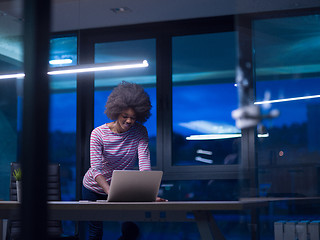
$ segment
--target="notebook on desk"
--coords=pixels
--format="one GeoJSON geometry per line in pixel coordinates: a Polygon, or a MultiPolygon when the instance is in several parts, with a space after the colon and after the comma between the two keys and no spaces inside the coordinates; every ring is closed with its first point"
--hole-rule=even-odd
{"type": "Polygon", "coordinates": [[[155,201],[158,194],[159,189],[163,173],[162,171],[149,171],[127,170],[114,170],[113,173],[111,182],[107,202],[150,202],[155,201]]]}

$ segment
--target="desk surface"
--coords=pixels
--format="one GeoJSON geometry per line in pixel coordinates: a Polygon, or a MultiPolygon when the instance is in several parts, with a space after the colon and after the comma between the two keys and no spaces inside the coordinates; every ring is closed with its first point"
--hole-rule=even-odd
{"type": "MultiPolygon", "coordinates": [[[[167,222],[172,221],[176,222],[183,221],[181,222],[196,221],[198,228],[202,239],[221,239],[226,240],[216,224],[211,211],[221,211],[254,210],[259,208],[268,207],[270,203],[286,201],[288,203],[303,204],[319,203],[320,197],[314,198],[252,198],[242,199],[238,201],[180,201],[158,202],[104,202],[70,201],[48,202],[49,218],[57,220],[65,220],[86,221],[90,220],[101,221],[139,221],[162,222],[167,222]],[[193,217],[188,213],[192,212],[193,217]]],[[[18,218],[19,214],[20,203],[16,201],[0,201],[0,220],[5,219],[14,219],[18,218]]],[[[252,218],[252,239],[256,239],[257,232],[255,227],[256,225],[255,218],[252,218]]]]}
{"type": "MultiPolygon", "coordinates": [[[[48,201],[48,208],[52,210],[68,210],[72,209],[77,210],[121,210],[131,210],[160,211],[164,210],[173,211],[188,211],[193,210],[197,211],[206,210],[243,210],[248,208],[257,207],[262,207],[267,205],[267,201],[263,200],[255,201],[248,199],[247,200],[235,201],[179,201],[157,202],[112,202],[100,201],[96,202],[84,201],[48,201]]],[[[20,205],[20,203],[16,201],[0,201],[0,211],[17,209],[20,205]]]]}
{"type": "MultiPolygon", "coordinates": [[[[89,201],[48,201],[48,208],[54,210],[72,209],[93,210],[97,209],[112,210],[140,210],[153,211],[151,210],[159,211],[163,210],[176,211],[193,210],[197,211],[206,210],[243,210],[251,208],[262,207],[267,206],[268,203],[275,202],[282,202],[284,201],[298,203],[320,203],[320,197],[306,197],[302,198],[244,198],[237,201],[179,201],[157,202],[115,202],[99,201],[95,202],[89,201]]],[[[17,209],[20,203],[16,201],[0,201],[0,212],[7,209],[17,209]]]]}
{"type": "MultiPolygon", "coordinates": [[[[115,216],[122,215],[122,216],[126,215],[130,218],[139,215],[139,218],[144,218],[146,212],[166,212],[166,216],[176,216],[180,214],[188,212],[201,211],[225,210],[225,211],[250,209],[267,206],[267,201],[261,201],[243,200],[241,201],[179,201],[157,202],[111,202],[101,201],[97,202],[81,201],[66,201],[48,202],[48,206],[50,218],[62,220],[108,220],[115,219],[115,216]]],[[[18,218],[19,213],[20,203],[16,201],[0,201],[0,219],[13,219],[18,218]]],[[[159,217],[151,217],[150,220],[160,218],[159,217]]],[[[156,213],[151,215],[156,216],[156,213]]]]}
{"type": "MultiPolygon", "coordinates": [[[[248,198],[237,201],[179,201],[157,202],[111,202],[101,201],[97,202],[81,201],[66,201],[48,202],[49,215],[56,219],[83,220],[83,219],[102,218],[107,215],[105,213],[115,212],[123,214],[127,212],[144,212],[148,211],[169,212],[174,213],[178,212],[205,211],[235,211],[240,210],[255,209],[263,207],[267,207],[269,203],[285,201],[297,204],[301,203],[305,204],[314,203],[320,203],[320,197],[313,198],[248,198]]],[[[18,214],[20,203],[16,201],[0,201],[0,219],[15,218],[18,214]]]]}

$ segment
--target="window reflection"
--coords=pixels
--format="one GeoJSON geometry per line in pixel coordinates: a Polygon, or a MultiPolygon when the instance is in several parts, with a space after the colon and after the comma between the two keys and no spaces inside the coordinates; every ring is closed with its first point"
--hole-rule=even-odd
{"type": "Polygon", "coordinates": [[[239,181],[235,179],[221,180],[216,179],[214,180],[198,180],[162,181],[160,188],[160,192],[161,196],[167,199],[178,201],[206,201],[210,200],[219,201],[228,201],[237,200],[239,196],[239,181]],[[228,189],[228,191],[225,190],[228,189]]]}
{"type": "Polygon", "coordinates": [[[233,32],[197,35],[178,37],[173,38],[173,88],[172,92],[173,102],[173,165],[213,165],[236,164],[239,162],[238,152],[240,144],[240,130],[235,127],[234,121],[231,117],[231,112],[237,108],[237,90],[234,84],[235,52],[235,37],[233,32]]]}
{"type": "Polygon", "coordinates": [[[263,195],[269,195],[312,196],[318,193],[315,183],[318,178],[318,168],[313,165],[319,163],[320,153],[320,128],[318,121],[320,114],[320,98],[298,99],[302,97],[320,95],[319,69],[320,55],[320,47],[319,43],[320,37],[320,24],[318,15],[296,17],[260,20],[254,22],[254,41],[256,73],[256,101],[281,100],[287,100],[273,103],[266,103],[261,105],[262,111],[268,111],[272,108],[280,110],[280,117],[263,122],[269,134],[269,138],[258,139],[257,144],[260,186],[263,190],[263,195]]]}

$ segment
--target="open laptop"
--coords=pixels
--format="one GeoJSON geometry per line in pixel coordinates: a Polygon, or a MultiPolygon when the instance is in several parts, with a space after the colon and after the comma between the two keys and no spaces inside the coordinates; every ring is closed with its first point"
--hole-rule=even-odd
{"type": "Polygon", "coordinates": [[[150,202],[155,201],[158,194],[159,189],[163,173],[162,171],[149,171],[127,170],[114,170],[113,173],[111,182],[107,202],[150,202]]]}

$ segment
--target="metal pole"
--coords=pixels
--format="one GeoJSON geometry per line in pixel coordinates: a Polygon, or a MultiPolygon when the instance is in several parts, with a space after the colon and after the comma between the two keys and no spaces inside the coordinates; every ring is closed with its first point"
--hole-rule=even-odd
{"type": "MultiPolygon", "coordinates": [[[[248,159],[248,169],[249,185],[244,184],[240,187],[243,189],[249,187],[246,192],[251,197],[257,197],[258,182],[257,171],[257,166],[255,154],[255,130],[257,125],[260,120],[260,112],[258,108],[253,105],[254,101],[254,88],[253,73],[254,69],[253,65],[252,42],[252,30],[250,17],[244,16],[236,16],[236,28],[238,35],[238,63],[236,71],[236,80],[239,98],[239,109],[243,110],[242,119],[242,138],[242,158],[248,159]]],[[[259,231],[259,209],[251,209],[251,222],[250,226],[251,230],[251,239],[260,240],[259,231]]],[[[242,181],[246,178],[242,175],[244,170],[240,171],[240,181],[242,181]]]]}

